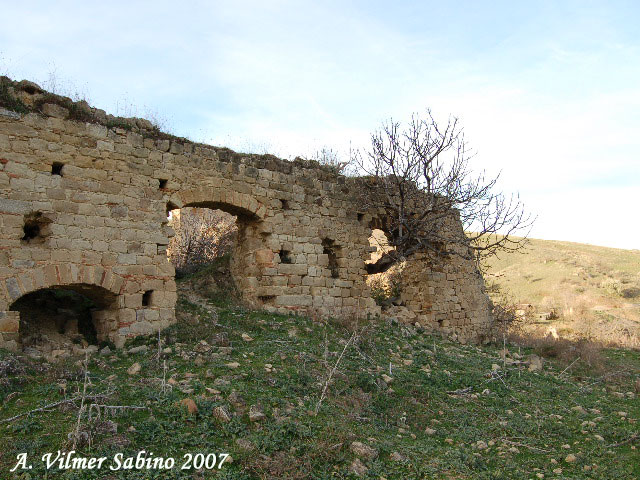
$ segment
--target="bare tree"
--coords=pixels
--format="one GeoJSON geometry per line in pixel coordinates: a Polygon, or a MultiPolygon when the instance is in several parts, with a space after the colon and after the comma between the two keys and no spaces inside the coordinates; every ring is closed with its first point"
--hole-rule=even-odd
{"type": "Polygon", "coordinates": [[[366,267],[370,274],[384,271],[401,258],[405,258],[419,251],[430,251],[442,255],[456,254],[466,256],[474,256],[477,261],[504,250],[516,250],[522,247],[533,220],[525,211],[518,196],[508,196],[496,191],[498,177],[490,178],[483,172],[476,174],[470,170],[469,163],[473,156],[468,150],[463,131],[457,118],[451,116],[445,124],[439,125],[429,109],[424,117],[414,114],[407,125],[391,120],[371,135],[371,146],[365,153],[359,152],[354,160],[365,175],[362,202],[368,208],[382,212],[374,221],[372,227],[384,230],[393,249],[366,267]],[[525,233],[520,239],[513,236],[518,233],[525,233]],[[458,215],[463,228],[459,228],[458,215]]]}

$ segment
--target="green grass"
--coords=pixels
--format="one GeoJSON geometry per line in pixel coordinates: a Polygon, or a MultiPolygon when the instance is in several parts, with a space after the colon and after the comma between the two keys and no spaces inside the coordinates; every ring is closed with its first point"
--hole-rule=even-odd
{"type": "MultiPolygon", "coordinates": [[[[598,478],[635,479],[640,477],[639,442],[637,438],[640,401],[625,395],[640,373],[640,352],[607,349],[608,373],[593,373],[579,362],[562,374],[565,366],[547,362],[542,372],[531,372],[523,365],[508,365],[499,377],[490,374],[493,364],[503,365],[501,348],[490,346],[462,346],[405,327],[378,320],[358,327],[358,341],[346,349],[316,416],[315,411],[328,375],[354,330],[337,322],[318,323],[306,318],[251,311],[214,297],[210,302],[217,315],[181,296],[178,305],[178,318],[189,318],[163,332],[162,339],[173,351],[157,362],[157,338],[137,339],[133,344],[149,344],[148,353],[128,354],[123,350],[107,357],[96,355],[89,361],[89,394],[112,392],[106,404],[146,406],[149,410],[125,411],[110,419],[118,424],[117,434],[102,431],[99,423],[92,424],[92,444],[76,449],[84,456],[135,455],[140,449],[175,458],[179,465],[185,453],[230,453],[234,461],[218,471],[181,471],[177,468],[168,473],[142,471],[46,472],[38,457],[47,452],[70,448],[66,436],[75,428],[78,410],[67,405],[0,424],[0,478],[129,478],[206,478],[227,479],[274,478],[356,478],[348,470],[355,457],[348,446],[358,440],[378,450],[377,458],[361,461],[369,468],[365,478],[410,479],[435,478],[484,479],[529,479],[541,472],[547,478],[598,478]],[[20,476],[8,473],[20,452],[29,452],[34,469],[20,476]],[[220,423],[211,413],[216,406],[225,406],[234,416],[229,423],[220,423]],[[252,424],[247,414],[251,405],[260,405],[267,418],[252,424]],[[186,398],[194,399],[199,411],[191,416],[177,403],[186,398]],[[177,382],[170,391],[162,392],[163,364],[166,359],[167,375],[177,382]],[[142,365],[141,375],[129,376],[126,370],[136,361],[142,365]],[[380,379],[391,368],[392,382],[387,386],[380,379]],[[446,393],[471,387],[463,396],[446,393]],[[574,464],[564,461],[569,453],[578,457],[574,464]],[[473,448],[477,441],[486,442],[488,449],[473,448]],[[241,338],[244,332],[254,339],[248,343],[241,338]],[[390,459],[394,452],[403,458],[397,462],[390,459]],[[427,427],[437,430],[431,436],[424,431],[427,427]],[[587,413],[571,410],[579,404],[587,413]],[[228,368],[230,362],[238,362],[239,368],[228,368]],[[271,364],[275,371],[267,372],[264,365],[271,364]],[[202,340],[212,347],[206,352],[202,340]]],[[[9,374],[0,377],[1,420],[74,395],[83,389],[83,369],[72,362],[50,366],[30,361],[23,370],[13,356],[3,352],[0,362],[9,374]]]]}

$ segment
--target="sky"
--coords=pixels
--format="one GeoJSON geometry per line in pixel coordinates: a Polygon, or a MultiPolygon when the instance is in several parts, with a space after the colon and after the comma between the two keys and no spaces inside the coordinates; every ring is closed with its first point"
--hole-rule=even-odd
{"type": "Polygon", "coordinates": [[[0,74],[35,81],[52,91],[83,99],[116,115],[150,117],[172,133],[197,141],[258,153],[272,153],[282,157],[309,156],[326,147],[346,158],[350,150],[367,147],[371,133],[390,117],[401,121],[430,108],[437,118],[458,117],[474,154],[472,169],[500,175],[499,188],[507,194],[518,194],[529,212],[538,217],[529,236],[640,250],[640,111],[640,3],[636,1],[397,1],[191,1],[175,2],[113,1],[106,2],[30,1],[28,8],[18,2],[0,1],[4,22],[0,34],[0,74]]]}

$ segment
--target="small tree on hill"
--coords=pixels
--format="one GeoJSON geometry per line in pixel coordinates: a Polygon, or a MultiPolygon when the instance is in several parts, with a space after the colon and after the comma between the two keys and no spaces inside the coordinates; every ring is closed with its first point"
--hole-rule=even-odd
{"type": "Polygon", "coordinates": [[[384,271],[400,259],[408,257],[419,251],[430,251],[441,255],[458,254],[474,256],[479,263],[485,258],[498,252],[517,250],[523,246],[533,220],[525,211],[518,196],[508,196],[496,191],[498,177],[490,178],[483,173],[473,173],[468,166],[473,156],[468,150],[463,131],[457,118],[451,116],[445,124],[439,125],[428,109],[424,117],[414,114],[407,125],[391,120],[371,135],[371,145],[369,149],[356,155],[355,162],[365,175],[362,202],[365,207],[383,212],[375,221],[375,227],[384,230],[393,249],[366,267],[370,274],[384,271]],[[455,229],[451,220],[458,212],[464,232],[455,229]],[[525,233],[521,238],[513,238],[516,233],[525,233]]]}

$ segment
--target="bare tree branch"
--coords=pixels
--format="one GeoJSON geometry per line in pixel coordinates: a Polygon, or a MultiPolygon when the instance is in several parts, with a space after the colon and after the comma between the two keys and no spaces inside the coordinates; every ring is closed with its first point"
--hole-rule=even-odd
{"type": "Polygon", "coordinates": [[[392,119],[371,135],[371,147],[363,153],[357,151],[354,160],[364,177],[363,204],[370,209],[383,212],[372,225],[385,231],[394,250],[384,255],[376,263],[367,265],[369,273],[377,273],[385,270],[401,258],[405,258],[419,251],[429,251],[444,255],[456,254],[475,258],[480,265],[482,260],[501,251],[517,250],[523,247],[533,220],[525,211],[518,196],[508,196],[496,191],[498,177],[489,178],[484,171],[474,175],[468,164],[475,157],[469,150],[457,118],[450,116],[445,124],[439,124],[429,109],[423,117],[415,113],[406,126],[392,119]],[[463,225],[460,231],[458,219],[463,225]]]}

